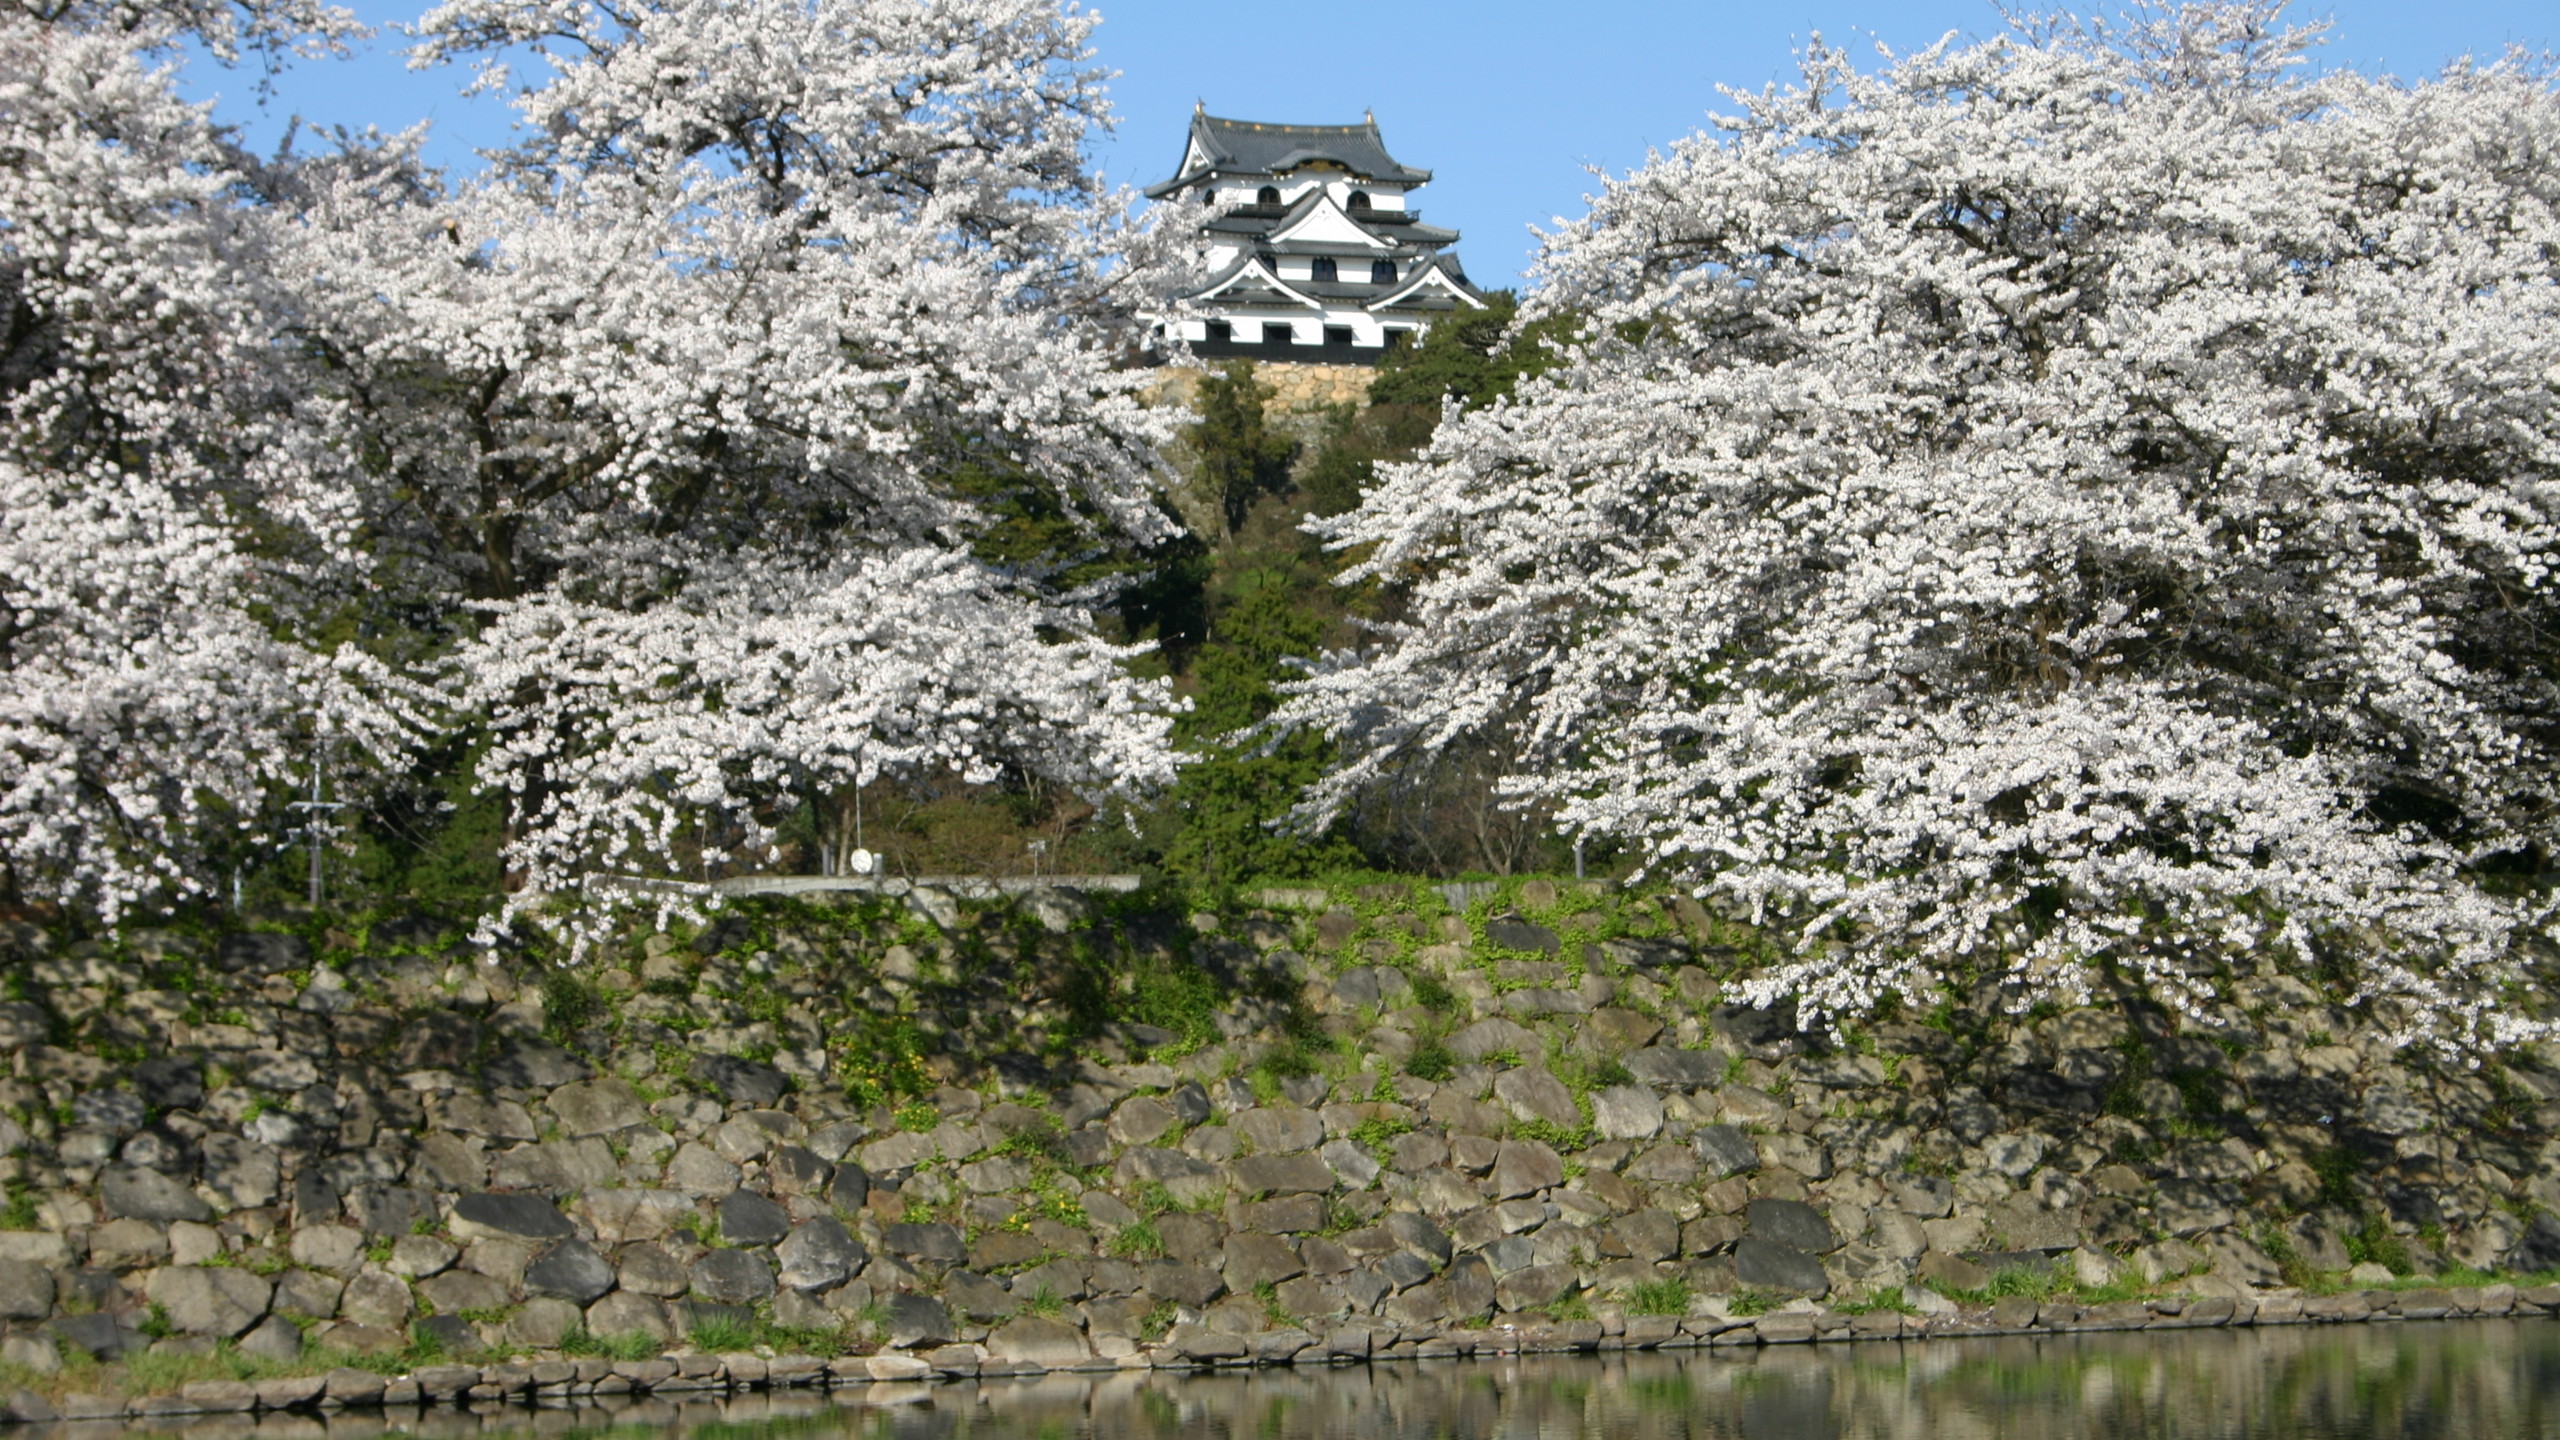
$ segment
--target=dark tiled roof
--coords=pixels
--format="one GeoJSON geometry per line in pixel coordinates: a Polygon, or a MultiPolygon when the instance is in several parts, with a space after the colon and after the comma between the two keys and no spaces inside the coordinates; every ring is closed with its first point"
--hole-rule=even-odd
{"type": "MultiPolygon", "coordinates": [[[[1250,206],[1227,212],[1203,224],[1202,232],[1223,235],[1265,236],[1298,221],[1324,201],[1323,187],[1308,190],[1287,207],[1250,206]]],[[[1433,247],[1451,244],[1460,239],[1459,232],[1403,219],[1381,219],[1395,212],[1344,210],[1344,214],[1363,231],[1395,247],[1433,247]]]]}
{"type": "Polygon", "coordinates": [[[1147,190],[1151,199],[1175,192],[1204,171],[1230,175],[1270,175],[1316,161],[1332,161],[1361,176],[1374,180],[1418,185],[1429,181],[1431,172],[1404,167],[1387,153],[1373,117],[1357,125],[1328,126],[1284,125],[1239,121],[1195,113],[1189,136],[1209,160],[1147,190]]]}

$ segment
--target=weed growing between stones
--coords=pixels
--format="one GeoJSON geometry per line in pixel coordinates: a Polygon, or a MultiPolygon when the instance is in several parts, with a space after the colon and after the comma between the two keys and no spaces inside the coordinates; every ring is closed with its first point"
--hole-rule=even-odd
{"type": "Polygon", "coordinates": [[[558,1348],[564,1356],[636,1361],[653,1357],[660,1353],[663,1344],[654,1337],[642,1332],[627,1332],[606,1336],[592,1335],[582,1322],[563,1332],[558,1348]]]}
{"type": "Polygon", "coordinates": [[[1629,1287],[1625,1293],[1625,1312],[1631,1315],[1663,1316],[1684,1316],[1689,1313],[1691,1292],[1688,1282],[1679,1276],[1639,1282],[1629,1287]]]}

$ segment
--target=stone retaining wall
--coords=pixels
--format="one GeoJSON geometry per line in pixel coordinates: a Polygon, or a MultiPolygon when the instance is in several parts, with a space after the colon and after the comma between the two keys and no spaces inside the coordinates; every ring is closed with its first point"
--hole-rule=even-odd
{"type": "Polygon", "coordinates": [[[1468,1353],[1493,1347],[1647,1345],[2419,1315],[2550,1308],[2552,1290],[2362,1292],[2380,1277],[2560,1268],[2560,1075],[2538,1050],[2466,1071],[2398,1055],[2349,1008],[2294,977],[2231,974],[2224,1014],[2183,1021],[2123,997],[2083,1011],[2008,1016],[1997,991],[1841,1038],[1718,999],[1756,954],[1753,934],[1690,903],[1533,880],[1443,893],[1415,885],[1273,891],[1228,914],[1161,912],[1147,899],[1045,891],[978,906],[933,888],[828,906],[762,901],[697,937],[641,936],[576,978],[481,963],[415,924],[334,937],[125,935],[113,946],[9,933],[0,1089],[0,1373],[46,1404],[72,1382],[61,1366],[153,1349],[287,1367],[326,1355],[487,1354],[498,1386],[641,1382],[574,1352],[647,1347],[699,1370],[699,1335],[819,1352],[833,1378],[1468,1353]]]}
{"type": "MultiPolygon", "coordinates": [[[[1265,405],[1266,415],[1275,418],[1323,407],[1339,405],[1366,406],[1374,370],[1364,366],[1255,361],[1254,377],[1274,393],[1265,405]]],[[[1149,388],[1148,397],[1152,403],[1192,406],[1203,370],[1184,367],[1166,367],[1149,388]]],[[[1209,369],[1222,368],[1214,362],[1209,369]]]]}
{"type": "Polygon", "coordinates": [[[1054,1367],[1031,1354],[1003,1355],[1038,1346],[949,1345],[918,1354],[890,1351],[825,1360],[817,1356],[684,1353],[650,1360],[555,1359],[485,1365],[433,1365],[395,1376],[351,1368],[269,1381],[196,1381],[177,1393],[124,1400],[77,1392],[51,1401],[22,1390],[0,1416],[26,1423],[454,1405],[505,1402],[536,1404],[596,1397],[756,1392],[806,1388],[861,1391],[856,1399],[894,1407],[912,1402],[908,1386],[939,1381],[1084,1372],[1353,1364],[1531,1354],[1612,1353],[1748,1346],[2056,1334],[2548,1315],[2560,1310],[2560,1285],[2498,1286],[2346,1292],[2314,1298],[2165,1298],[2087,1306],[2014,1297],[1977,1314],[1923,1318],[1884,1312],[1849,1314],[1809,1307],[1755,1318],[1636,1316],[1488,1330],[1451,1330],[1437,1325],[1362,1327],[1317,1336],[1299,1331],[1269,1332],[1248,1345],[1218,1332],[1195,1330],[1111,1361],[1085,1356],[1054,1367]]]}

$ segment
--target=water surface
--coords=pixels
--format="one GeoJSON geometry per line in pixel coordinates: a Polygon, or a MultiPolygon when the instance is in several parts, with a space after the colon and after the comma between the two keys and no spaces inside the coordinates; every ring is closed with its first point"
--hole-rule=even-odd
{"type": "MultiPolygon", "coordinates": [[[[433,1410],[321,1419],[208,1420],[147,1432],[208,1440],[349,1440],[386,1435],[498,1439],[676,1435],[721,1440],[1395,1440],[1983,1440],[2171,1440],[2560,1439],[2560,1321],[2498,1320],[2016,1337],[1582,1356],[1475,1359],[1196,1375],[1130,1372],[706,1399],[596,1401],[558,1409],[433,1410]]],[[[143,1433],[118,1426],[64,1426],[47,1437],[143,1433]]]]}

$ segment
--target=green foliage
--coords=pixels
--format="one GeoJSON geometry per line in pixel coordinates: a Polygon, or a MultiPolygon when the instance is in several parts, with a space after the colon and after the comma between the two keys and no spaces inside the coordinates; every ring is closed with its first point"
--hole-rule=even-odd
{"type": "Polygon", "coordinates": [[[1437,320],[1419,343],[1385,355],[1369,392],[1372,404],[1425,407],[1436,413],[1445,396],[1472,408],[1487,405],[1510,395],[1522,380],[1546,372],[1559,363],[1548,342],[1569,342],[1580,330],[1572,317],[1551,317],[1527,326],[1517,338],[1505,339],[1518,314],[1517,297],[1508,291],[1489,292],[1487,310],[1454,313],[1437,320]]]}
{"type": "Polygon", "coordinates": [[[1687,1315],[1691,1296],[1690,1286],[1685,1279],[1674,1276],[1635,1283],[1627,1292],[1626,1312],[1633,1315],[1682,1316],[1687,1315]]]}
{"type": "Polygon", "coordinates": [[[922,1065],[930,1044],[911,1016],[858,1011],[846,1020],[829,1042],[848,1101],[860,1107],[899,1103],[927,1093],[934,1088],[922,1065]]]}
{"type": "Polygon", "coordinates": [[[1833,1308],[1844,1314],[1855,1315],[1883,1312],[1906,1314],[1915,1313],[1915,1308],[1907,1298],[1904,1288],[1898,1285],[1877,1288],[1855,1298],[1837,1299],[1833,1301],[1833,1308]]]}
{"type": "Polygon", "coordinates": [[[1322,737],[1304,732],[1270,744],[1242,738],[1240,733],[1265,718],[1278,704],[1277,683],[1292,676],[1291,662],[1311,658],[1320,650],[1325,624],[1307,603],[1308,592],[1322,590],[1326,578],[1290,559],[1243,568],[1218,586],[1208,639],[1193,664],[1192,710],[1177,725],[1177,738],[1198,752],[1162,803],[1176,825],[1164,848],[1165,869],[1195,884],[1218,888],[1252,878],[1304,878],[1356,862],[1357,854],[1338,832],[1308,839],[1274,831],[1270,826],[1324,770],[1332,751],[1322,737]]]}
{"type": "Polygon", "coordinates": [[[611,1336],[595,1336],[581,1323],[571,1327],[562,1335],[558,1348],[562,1354],[573,1357],[636,1361],[656,1357],[664,1347],[655,1338],[643,1332],[627,1332],[611,1336]]]}
{"type": "Polygon", "coordinates": [[[1734,1293],[1726,1308],[1735,1317],[1753,1317],[1767,1313],[1780,1303],[1779,1297],[1772,1292],[1755,1288],[1746,1287],[1734,1293]]]}
{"type": "Polygon", "coordinates": [[[686,1338],[696,1350],[712,1354],[750,1350],[760,1341],[759,1326],[726,1314],[707,1314],[697,1317],[688,1329],[686,1338]]]}
{"type": "Polygon", "coordinates": [[[545,1033],[556,1042],[569,1045],[577,1034],[610,1014],[605,996],[597,987],[575,972],[555,968],[544,977],[541,988],[543,1000],[545,1033]]]}
{"type": "MultiPolygon", "coordinates": [[[[1124,1227],[1112,1238],[1109,1249],[1112,1254],[1131,1259],[1159,1259],[1166,1253],[1161,1236],[1152,1219],[1143,1218],[1124,1227]]],[[[1167,1200],[1170,1209],[1170,1196],[1167,1200]]]]}
{"type": "Polygon", "coordinates": [[[2345,1246],[2352,1262],[2381,1264],[2396,1276],[2411,1274],[2415,1267],[2405,1242],[2393,1233],[2380,1215],[2368,1215],[2359,1229],[2345,1237],[2345,1246]]]}
{"type": "Polygon", "coordinates": [[[7,1185],[5,1202],[0,1202],[0,1230],[31,1231],[41,1227],[35,1192],[22,1181],[12,1180],[7,1185]]]}
{"type": "Polygon", "coordinates": [[[1598,1140],[1590,1124],[1568,1128],[1543,1119],[1513,1122],[1512,1133],[1517,1138],[1543,1142],[1562,1155],[1587,1149],[1598,1140]]]}
{"type": "Polygon", "coordinates": [[[1443,1042],[1435,1039],[1419,1043],[1404,1068],[1406,1072],[1418,1078],[1436,1083],[1446,1081],[1454,1071],[1456,1061],[1454,1055],[1443,1042]]]}
{"type": "Polygon", "coordinates": [[[1186,435],[1198,456],[1201,480],[1219,504],[1231,531],[1242,527],[1254,501],[1262,495],[1283,493],[1289,486],[1289,465],[1297,449],[1294,441],[1267,428],[1264,408],[1274,393],[1255,378],[1252,361],[1240,359],[1203,377],[1193,406],[1200,417],[1186,435]]]}
{"type": "Polygon", "coordinates": [[[1318,448],[1299,475],[1307,507],[1318,515],[1341,514],[1357,507],[1365,491],[1375,485],[1375,467],[1381,462],[1409,460],[1428,443],[1441,417],[1437,398],[1426,404],[1372,404],[1365,409],[1349,406],[1333,407],[1318,448]]]}

